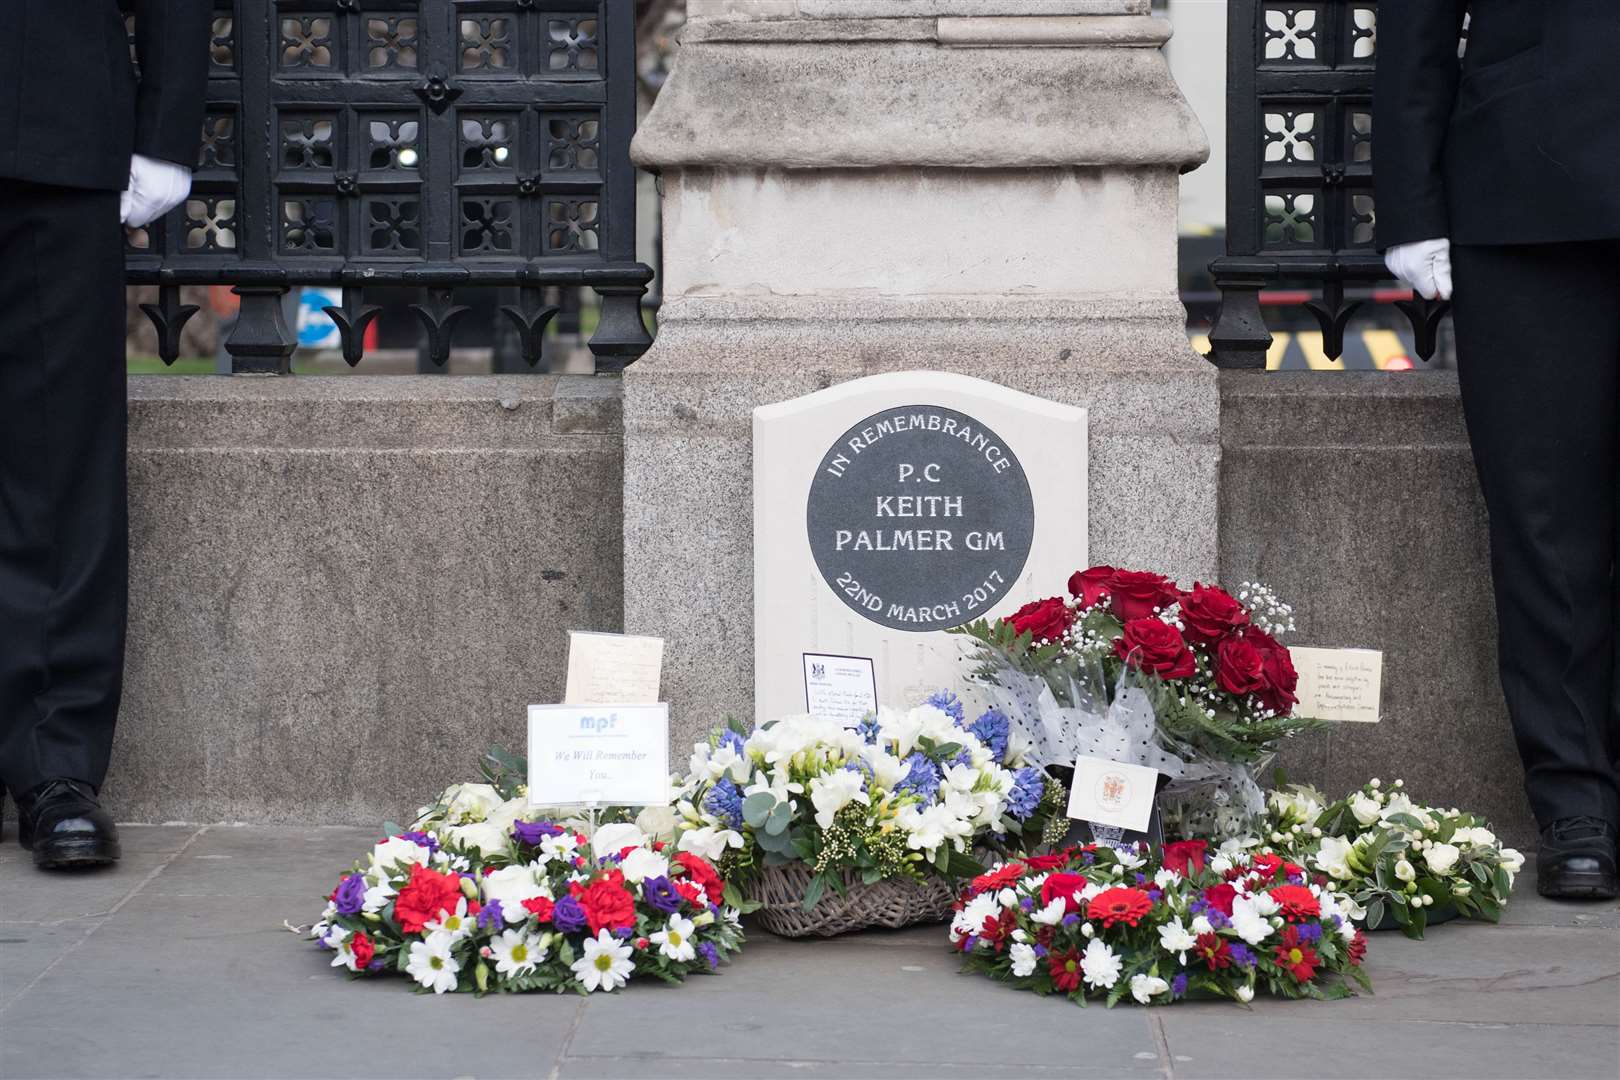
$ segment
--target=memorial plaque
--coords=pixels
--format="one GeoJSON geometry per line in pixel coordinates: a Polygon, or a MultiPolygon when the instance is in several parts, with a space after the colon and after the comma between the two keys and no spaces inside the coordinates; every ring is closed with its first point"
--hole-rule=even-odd
{"type": "Polygon", "coordinates": [[[906,708],[936,688],[963,689],[957,646],[943,631],[973,620],[1007,614],[1026,601],[1059,590],[1071,571],[1086,564],[1086,412],[965,376],[939,372],[898,372],[851,381],[805,397],[754,410],[756,707],[759,720],[804,710],[802,657],[807,651],[874,658],[880,704],[906,708]]]}

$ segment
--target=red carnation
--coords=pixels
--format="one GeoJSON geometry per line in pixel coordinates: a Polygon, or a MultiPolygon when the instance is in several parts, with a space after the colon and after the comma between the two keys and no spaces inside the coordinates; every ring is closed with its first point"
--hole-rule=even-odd
{"type": "Polygon", "coordinates": [[[554,905],[551,899],[544,897],[534,897],[521,901],[522,907],[536,916],[541,923],[550,922],[554,905]]]}
{"type": "Polygon", "coordinates": [[[988,872],[973,879],[970,885],[971,892],[974,896],[987,891],[998,891],[1015,883],[1026,870],[1021,862],[1012,862],[996,870],[988,872]]]}
{"type": "Polygon", "coordinates": [[[1251,870],[1260,873],[1265,880],[1273,880],[1283,865],[1282,858],[1269,852],[1252,856],[1250,863],[1251,870]]]}
{"type": "Polygon", "coordinates": [[[1201,840],[1187,840],[1167,843],[1163,847],[1162,863],[1165,868],[1183,877],[1204,871],[1208,842],[1201,840]]]}
{"type": "Polygon", "coordinates": [[[700,909],[705,908],[707,904],[705,893],[702,887],[686,879],[678,879],[673,881],[676,891],[693,906],[700,909]]]}
{"type": "Polygon", "coordinates": [[[1139,669],[1169,679],[1188,678],[1196,673],[1196,664],[1193,654],[1179,632],[1173,627],[1156,618],[1141,618],[1126,623],[1121,637],[1113,643],[1116,656],[1139,669]]]}
{"type": "Polygon", "coordinates": [[[704,892],[707,904],[718,904],[722,902],[724,884],[718,873],[712,865],[701,857],[689,852],[681,852],[675,856],[674,861],[685,869],[686,873],[704,892]]]}
{"type": "Polygon", "coordinates": [[[1317,897],[1307,888],[1300,885],[1287,884],[1278,886],[1270,890],[1269,895],[1277,901],[1286,920],[1291,922],[1320,917],[1320,907],[1317,897]]]}
{"type": "Polygon", "coordinates": [[[1264,685],[1259,692],[1263,705],[1279,715],[1289,715],[1298,699],[1295,694],[1298,678],[1287,648],[1266,632],[1251,626],[1243,631],[1242,636],[1260,652],[1262,658],[1264,685]]]}
{"type": "Polygon", "coordinates": [[[1104,928],[1110,928],[1120,921],[1136,928],[1140,919],[1149,914],[1153,901],[1146,893],[1138,889],[1116,887],[1099,892],[1090,902],[1087,909],[1089,919],[1101,921],[1104,928]]]}
{"type": "Polygon", "coordinates": [[[1232,962],[1228,943],[1213,932],[1199,935],[1196,939],[1193,951],[1197,957],[1205,961],[1209,970],[1213,971],[1230,966],[1232,962]]]}
{"type": "Polygon", "coordinates": [[[1023,864],[1029,871],[1038,872],[1054,870],[1067,864],[1072,856],[1067,852],[1060,852],[1046,855],[1032,856],[1025,856],[1022,860],[1023,864]]]}
{"type": "Polygon", "coordinates": [[[588,884],[578,895],[578,901],[585,914],[591,934],[596,935],[604,928],[612,930],[633,927],[636,919],[634,899],[622,884],[603,878],[588,884]]]}
{"type": "Polygon", "coordinates": [[[1230,884],[1224,882],[1207,888],[1203,892],[1203,899],[1209,904],[1224,915],[1230,917],[1233,911],[1233,906],[1236,896],[1236,889],[1230,884]]]}
{"type": "Polygon", "coordinates": [[[1070,992],[1079,989],[1082,977],[1080,957],[1077,950],[1071,949],[1064,953],[1052,953],[1048,959],[1049,971],[1055,988],[1064,992],[1070,992]]]}
{"type": "Polygon", "coordinates": [[[1028,633],[1034,642],[1046,642],[1060,639],[1074,621],[1074,612],[1058,597],[1027,603],[1007,619],[1017,635],[1028,633]]]}
{"type": "Polygon", "coordinates": [[[1043,907],[1047,906],[1055,899],[1061,897],[1065,902],[1066,912],[1072,912],[1078,909],[1078,903],[1073,896],[1087,886],[1087,879],[1078,873],[1061,872],[1050,874],[1041,885],[1041,902],[1043,907]]]}
{"type": "Polygon", "coordinates": [[[1249,613],[1243,605],[1222,589],[1195,584],[1191,592],[1183,594],[1180,599],[1181,619],[1187,639],[1197,643],[1213,644],[1229,636],[1235,631],[1249,622],[1249,613]]]}
{"type": "Polygon", "coordinates": [[[362,969],[366,968],[373,959],[375,952],[374,942],[363,932],[356,932],[350,940],[350,948],[355,959],[357,966],[362,969]]]}
{"type": "Polygon", "coordinates": [[[1348,946],[1347,953],[1349,961],[1353,966],[1359,966],[1364,958],[1367,948],[1365,934],[1358,928],[1354,937],[1348,946]]]}
{"type": "Polygon", "coordinates": [[[1147,618],[1165,609],[1178,600],[1180,594],[1174,583],[1164,576],[1147,572],[1117,570],[1109,581],[1110,609],[1121,622],[1147,618]]]}
{"type": "Polygon", "coordinates": [[[1240,636],[1223,639],[1216,648],[1215,662],[1216,682],[1221,689],[1239,698],[1264,690],[1267,686],[1264,655],[1251,642],[1240,636]]]}
{"type": "Polygon", "coordinates": [[[410,880],[400,890],[395,902],[395,917],[403,933],[420,933],[427,922],[435,920],[441,911],[454,911],[462,894],[459,874],[436,872],[420,864],[412,864],[410,880]]]}
{"type": "Polygon", "coordinates": [[[1289,925],[1284,928],[1281,944],[1275,947],[1275,954],[1278,965],[1286,970],[1301,983],[1310,981],[1316,973],[1316,966],[1320,961],[1318,954],[1308,945],[1301,941],[1296,927],[1289,925]]]}
{"type": "Polygon", "coordinates": [[[1086,611],[1095,606],[1109,593],[1112,580],[1118,571],[1111,566],[1099,565],[1086,570],[1074,572],[1068,580],[1068,589],[1071,595],[1080,601],[1080,607],[1086,611]]]}

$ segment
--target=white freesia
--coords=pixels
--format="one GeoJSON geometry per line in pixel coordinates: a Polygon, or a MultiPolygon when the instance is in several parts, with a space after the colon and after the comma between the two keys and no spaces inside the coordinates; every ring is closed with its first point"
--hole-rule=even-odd
{"type": "Polygon", "coordinates": [[[1254,990],[1252,986],[1245,984],[1236,988],[1237,999],[1241,1002],[1246,1003],[1251,1002],[1254,996],[1254,990]]]}
{"type": "Polygon", "coordinates": [[[406,973],[414,978],[421,985],[439,994],[455,989],[461,964],[451,953],[453,942],[449,935],[441,932],[431,934],[424,940],[410,943],[406,973]]]}
{"type": "Polygon", "coordinates": [[[669,919],[664,929],[650,935],[650,941],[659,946],[659,950],[662,955],[677,962],[691,961],[697,955],[692,938],[695,929],[693,921],[674,914],[669,919]]]}
{"type": "Polygon", "coordinates": [[[1348,862],[1353,849],[1353,844],[1345,838],[1336,836],[1323,836],[1319,848],[1315,856],[1315,864],[1319,870],[1336,880],[1349,880],[1355,875],[1348,862]]]}
{"type": "Polygon", "coordinates": [[[337,967],[345,967],[351,971],[359,971],[358,961],[353,950],[352,933],[340,927],[333,927],[323,935],[325,944],[336,952],[330,966],[337,967]]]}
{"type": "Polygon", "coordinates": [[[728,848],[742,848],[745,839],[736,831],[715,826],[706,826],[702,828],[688,830],[681,833],[677,846],[678,851],[693,853],[712,863],[720,859],[728,848]]]}
{"type": "Polygon", "coordinates": [[[1120,957],[1104,941],[1094,938],[1088,942],[1081,959],[1081,967],[1086,983],[1096,989],[1111,989],[1119,978],[1122,971],[1122,963],[1120,957]]]}
{"type": "Polygon", "coordinates": [[[370,864],[375,869],[386,871],[394,871],[405,869],[414,864],[427,866],[430,854],[429,849],[413,841],[396,836],[388,839],[376,845],[370,855],[370,864]]]}
{"type": "Polygon", "coordinates": [[[490,948],[496,963],[497,973],[509,976],[521,976],[527,974],[547,958],[548,952],[542,938],[520,929],[507,929],[490,941],[490,948]]]}
{"type": "Polygon", "coordinates": [[[625,856],[619,865],[627,881],[639,883],[650,877],[657,877],[667,875],[669,868],[668,858],[645,847],[638,847],[625,856]]]}
{"type": "Polygon", "coordinates": [[[667,806],[648,806],[637,814],[634,824],[651,840],[661,840],[667,842],[673,840],[678,818],[673,809],[667,806]]]}
{"type": "Polygon", "coordinates": [[[1142,973],[1132,976],[1129,983],[1132,996],[1138,1003],[1145,1005],[1150,1004],[1153,997],[1169,991],[1169,984],[1164,979],[1142,973]]]}
{"type": "Polygon", "coordinates": [[[1395,865],[1395,875],[1401,882],[1410,883],[1414,881],[1416,876],[1416,872],[1414,867],[1406,858],[1400,858],[1395,865]]]}
{"type": "Polygon", "coordinates": [[[1449,843],[1437,843],[1430,847],[1424,854],[1424,859],[1430,869],[1437,875],[1446,876],[1455,868],[1461,853],[1459,848],[1449,843]]]}
{"type": "Polygon", "coordinates": [[[547,887],[537,882],[537,864],[508,866],[491,871],[478,881],[485,902],[499,901],[504,921],[509,924],[523,923],[530,914],[523,906],[524,901],[543,897],[553,900],[547,887]]]}
{"type": "Polygon", "coordinates": [[[712,752],[704,767],[710,779],[715,781],[728,776],[735,781],[745,783],[751,778],[753,766],[746,756],[739,754],[732,746],[721,746],[712,752]]]}
{"type": "Polygon", "coordinates": [[[1027,944],[1016,943],[1010,947],[1009,953],[1012,963],[1011,972],[1014,977],[1023,978],[1030,976],[1035,970],[1037,966],[1037,957],[1033,947],[1027,944]]]}
{"type": "Polygon", "coordinates": [[[612,991],[626,984],[634,967],[631,957],[633,948],[620,942],[604,927],[595,938],[584,938],[582,956],[571,965],[571,970],[587,992],[612,991]]]}
{"type": "Polygon", "coordinates": [[[903,760],[890,753],[881,745],[871,744],[862,748],[862,760],[872,772],[873,782],[878,789],[893,791],[908,776],[910,769],[903,760]]]}
{"type": "Polygon", "coordinates": [[[837,769],[831,773],[812,779],[810,786],[810,798],[816,812],[814,816],[818,826],[824,830],[830,827],[838,811],[853,802],[869,804],[870,799],[863,789],[864,777],[857,771],[846,769],[837,769]]]}

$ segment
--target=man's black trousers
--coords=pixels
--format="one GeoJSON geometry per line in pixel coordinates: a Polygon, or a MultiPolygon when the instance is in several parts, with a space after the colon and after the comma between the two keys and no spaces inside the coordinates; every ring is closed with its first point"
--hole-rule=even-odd
{"type": "Polygon", "coordinates": [[[1586,815],[1620,823],[1616,768],[1620,739],[1620,589],[1616,568],[1620,539],[1620,240],[1529,246],[1457,246],[1453,251],[1458,360],[1464,409],[1489,515],[1493,574],[1499,624],[1500,671],[1533,811],[1543,826],[1558,818],[1586,815]]]}
{"type": "Polygon", "coordinates": [[[14,795],[55,777],[70,777],[99,788],[106,772],[121,691],[127,594],[126,419],[122,237],[118,193],[44,186],[0,179],[0,778],[14,795]]]}

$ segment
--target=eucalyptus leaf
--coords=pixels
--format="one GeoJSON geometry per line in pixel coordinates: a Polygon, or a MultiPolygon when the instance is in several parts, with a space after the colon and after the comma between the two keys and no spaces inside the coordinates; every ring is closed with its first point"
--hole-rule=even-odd
{"type": "Polygon", "coordinates": [[[756,829],[764,825],[767,818],[777,804],[775,796],[768,792],[756,792],[742,801],[742,815],[746,824],[756,829]]]}

